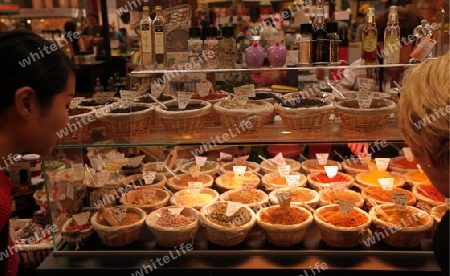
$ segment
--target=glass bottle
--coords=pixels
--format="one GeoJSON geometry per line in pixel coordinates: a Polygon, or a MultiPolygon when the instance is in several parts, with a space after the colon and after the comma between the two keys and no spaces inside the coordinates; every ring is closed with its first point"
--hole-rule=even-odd
{"type": "Polygon", "coordinates": [[[206,57],[204,61],[204,68],[207,69],[217,69],[218,67],[219,55],[219,41],[217,38],[217,28],[215,27],[208,27],[203,29],[205,34],[205,40],[203,45],[205,53],[206,53],[206,57]]]}
{"type": "Polygon", "coordinates": [[[375,13],[374,8],[367,8],[366,12],[365,21],[362,32],[362,44],[361,51],[362,49],[361,58],[361,64],[378,64],[377,53],[377,32],[375,18],[375,13]]]}
{"type": "Polygon", "coordinates": [[[329,56],[330,65],[335,65],[340,64],[339,51],[340,38],[338,32],[338,23],[336,22],[327,22],[326,25],[327,34],[329,39],[330,46],[329,48],[330,58],[329,56]]]}
{"type": "Polygon", "coordinates": [[[193,65],[197,64],[202,61],[201,58],[203,50],[203,42],[201,39],[201,28],[197,27],[192,27],[190,28],[189,29],[188,50],[188,59],[193,65]]]}
{"type": "Polygon", "coordinates": [[[397,6],[391,6],[389,12],[387,26],[384,31],[384,51],[383,60],[384,64],[400,64],[400,46],[401,48],[400,39],[400,28],[398,20],[397,6]]]}
{"type": "Polygon", "coordinates": [[[312,29],[312,24],[308,23],[303,23],[301,24],[300,25],[300,35],[298,39],[298,61],[299,65],[303,65],[307,66],[311,64],[311,51],[312,29]]]}
{"type": "Polygon", "coordinates": [[[152,31],[154,42],[154,55],[155,65],[156,69],[164,69],[166,64],[167,57],[166,48],[166,27],[165,20],[162,14],[162,6],[155,6],[155,18],[152,23],[152,27],[153,33],[152,31]]]}
{"type": "Polygon", "coordinates": [[[105,91],[104,90],[104,88],[102,84],[101,83],[100,77],[99,79],[97,76],[96,80],[96,84],[94,88],[94,92],[96,93],[105,91]]]}
{"type": "Polygon", "coordinates": [[[152,35],[152,21],[150,17],[149,12],[150,11],[148,6],[143,6],[143,15],[140,21],[139,28],[140,26],[140,35],[141,51],[140,49],[141,57],[141,64],[143,69],[153,69],[153,58],[152,35]]]}
{"type": "Polygon", "coordinates": [[[312,60],[315,65],[329,65],[329,40],[328,38],[324,20],[324,9],[322,5],[321,1],[319,1],[319,6],[316,10],[316,16],[313,24],[312,37],[312,60]]]}
{"type": "Polygon", "coordinates": [[[219,45],[219,68],[224,69],[230,69],[235,68],[236,60],[236,54],[237,48],[236,41],[233,36],[234,34],[234,30],[232,26],[223,27],[222,32],[223,39],[220,40],[219,45]]]}

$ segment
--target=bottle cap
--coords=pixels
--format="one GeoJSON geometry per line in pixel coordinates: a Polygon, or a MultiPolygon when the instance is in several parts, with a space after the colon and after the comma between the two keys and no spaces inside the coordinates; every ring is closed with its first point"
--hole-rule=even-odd
{"type": "Polygon", "coordinates": [[[208,37],[216,37],[217,35],[217,29],[218,28],[210,26],[212,27],[207,27],[203,29],[204,33],[205,36],[208,37]]]}
{"type": "Polygon", "coordinates": [[[143,11],[149,11],[149,7],[147,6],[143,6],[143,11]]]}
{"type": "Polygon", "coordinates": [[[312,24],[308,23],[303,23],[301,24],[300,25],[300,33],[311,33],[312,31],[312,24]]]}
{"type": "Polygon", "coordinates": [[[155,11],[159,11],[157,10],[161,11],[162,9],[162,7],[160,6],[155,6],[155,11]]]}
{"type": "Polygon", "coordinates": [[[197,27],[193,27],[189,28],[189,36],[192,37],[200,37],[201,35],[201,28],[197,27]]]}
{"type": "Polygon", "coordinates": [[[327,22],[325,27],[328,33],[334,33],[338,32],[338,23],[336,22],[327,22]]]}
{"type": "Polygon", "coordinates": [[[234,36],[234,30],[232,26],[226,26],[222,28],[222,35],[223,37],[227,37],[229,38],[234,36]]]}

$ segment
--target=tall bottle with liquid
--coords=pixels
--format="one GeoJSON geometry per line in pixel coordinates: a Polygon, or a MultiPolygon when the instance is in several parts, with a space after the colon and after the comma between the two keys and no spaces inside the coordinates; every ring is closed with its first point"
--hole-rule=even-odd
{"type": "Polygon", "coordinates": [[[140,33],[140,43],[141,49],[140,49],[142,69],[153,69],[153,58],[152,35],[152,21],[150,17],[150,10],[148,6],[143,6],[143,15],[140,21],[139,27],[140,33]]]}
{"type": "Polygon", "coordinates": [[[313,24],[312,33],[312,48],[311,46],[313,64],[318,65],[329,65],[329,40],[325,24],[324,15],[324,9],[322,5],[321,1],[319,1],[319,5],[316,9],[316,16],[313,24]]]}
{"type": "Polygon", "coordinates": [[[400,28],[398,19],[397,6],[391,6],[389,12],[387,25],[384,31],[384,55],[383,60],[384,64],[400,64],[400,46],[401,48],[400,39],[400,28]]]}
{"type": "Polygon", "coordinates": [[[154,57],[155,65],[156,69],[165,69],[167,59],[166,44],[166,27],[165,20],[162,13],[162,6],[155,6],[155,14],[156,12],[155,18],[152,23],[153,37],[154,53],[154,57]]]}
{"type": "Polygon", "coordinates": [[[361,60],[361,63],[367,65],[374,64],[378,64],[377,51],[377,32],[375,18],[375,8],[367,8],[365,17],[365,21],[362,32],[361,60]]]}

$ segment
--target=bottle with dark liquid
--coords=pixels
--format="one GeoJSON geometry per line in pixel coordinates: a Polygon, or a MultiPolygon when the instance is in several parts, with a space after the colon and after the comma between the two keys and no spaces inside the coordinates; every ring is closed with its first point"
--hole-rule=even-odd
{"type": "Polygon", "coordinates": [[[313,24],[312,35],[312,48],[311,46],[313,64],[318,65],[329,65],[329,40],[326,29],[324,19],[324,9],[322,5],[321,1],[319,1],[319,6],[316,10],[316,16],[313,24]]]}
{"type": "Polygon", "coordinates": [[[155,69],[165,69],[166,61],[167,57],[166,52],[166,29],[165,20],[162,14],[162,6],[155,6],[155,14],[156,12],[155,18],[152,23],[153,31],[154,46],[155,62],[155,69]]]}
{"type": "Polygon", "coordinates": [[[361,60],[362,58],[361,64],[367,65],[374,64],[378,64],[377,51],[377,32],[375,18],[375,13],[374,8],[368,8],[366,12],[365,21],[362,32],[362,44],[361,49],[362,51],[361,56],[361,60]]]}

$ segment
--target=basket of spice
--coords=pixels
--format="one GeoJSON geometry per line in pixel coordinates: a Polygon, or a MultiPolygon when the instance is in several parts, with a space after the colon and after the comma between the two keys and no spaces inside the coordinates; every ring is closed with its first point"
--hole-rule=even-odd
{"type": "Polygon", "coordinates": [[[418,165],[417,161],[413,160],[409,160],[405,157],[401,156],[397,157],[395,157],[390,159],[388,166],[388,169],[394,172],[401,173],[399,174],[404,174],[410,171],[418,170],[417,169],[417,165],[418,165]]]}
{"type": "Polygon", "coordinates": [[[202,207],[200,211],[199,217],[201,225],[205,228],[207,240],[216,245],[227,247],[235,246],[245,241],[247,235],[256,223],[256,215],[249,207],[241,203],[233,202],[218,201],[213,203],[210,203],[202,207]]]}
{"type": "Polygon", "coordinates": [[[355,180],[352,176],[349,175],[344,173],[338,172],[335,176],[331,177],[328,176],[327,173],[322,172],[318,172],[316,173],[311,173],[307,175],[307,180],[309,184],[313,189],[318,190],[322,190],[328,188],[330,188],[332,183],[335,182],[343,182],[345,183],[345,187],[348,188],[352,186],[355,180]]]}
{"type": "Polygon", "coordinates": [[[174,247],[183,244],[192,243],[199,228],[198,212],[196,209],[188,207],[163,207],[150,213],[145,220],[147,227],[155,238],[157,243],[166,247],[174,247]]]}
{"type": "Polygon", "coordinates": [[[114,109],[120,107],[121,99],[116,97],[95,97],[93,98],[86,98],[78,103],[75,109],[76,112],[82,112],[82,110],[88,109],[94,112],[97,116],[97,120],[95,120],[91,123],[93,128],[100,128],[104,126],[99,118],[114,109]]]}
{"type": "Polygon", "coordinates": [[[411,186],[429,183],[431,183],[431,182],[428,177],[423,170],[413,170],[406,172],[404,175],[405,178],[407,183],[411,186]]]}
{"type": "Polygon", "coordinates": [[[276,113],[280,115],[283,124],[289,131],[310,133],[313,132],[322,132],[329,121],[329,119],[334,110],[334,105],[332,101],[326,99],[310,98],[298,96],[296,97],[288,98],[280,103],[276,103],[275,106],[276,113]]]}
{"type": "Polygon", "coordinates": [[[369,171],[369,167],[365,161],[358,158],[348,158],[350,159],[345,159],[341,164],[342,167],[346,174],[348,174],[354,177],[358,174],[360,173],[369,171]]]}
{"type": "Polygon", "coordinates": [[[365,200],[367,208],[373,208],[373,203],[377,204],[393,203],[392,193],[404,193],[409,195],[406,201],[406,205],[413,206],[416,204],[417,200],[416,196],[410,191],[402,188],[397,187],[393,187],[392,190],[387,190],[380,186],[373,186],[369,187],[366,187],[361,190],[361,194],[365,200]]]}
{"type": "MultiPolygon", "coordinates": [[[[231,98],[229,94],[226,92],[211,92],[206,95],[207,96],[202,96],[198,93],[193,93],[191,99],[196,100],[201,100],[210,102],[213,105],[218,102],[225,100],[229,100],[231,98]]],[[[220,124],[220,117],[218,113],[216,112],[214,108],[213,108],[207,117],[206,122],[207,125],[212,125],[216,124],[216,125],[220,124]]]]}
{"type": "Polygon", "coordinates": [[[356,247],[369,231],[369,227],[372,221],[372,219],[369,214],[357,207],[353,207],[349,213],[341,213],[339,205],[326,205],[315,210],[314,215],[314,221],[317,223],[323,242],[329,246],[339,248],[349,248],[356,247]]]}
{"type": "MultiPolygon", "coordinates": [[[[218,162],[214,161],[207,160],[201,167],[200,165],[200,173],[203,174],[208,174],[214,177],[216,176],[219,171],[220,167],[220,165],[218,162]]],[[[191,161],[193,162],[188,162],[181,166],[180,171],[185,174],[189,174],[190,172],[190,168],[195,165],[196,165],[196,161],[191,161]]]]}
{"type": "MultiPolygon", "coordinates": [[[[269,173],[265,173],[261,179],[262,183],[263,184],[266,191],[271,191],[275,189],[288,187],[288,183],[285,176],[282,175],[278,172],[273,172],[269,173]]],[[[307,178],[305,175],[298,172],[292,172],[291,175],[299,175],[298,184],[297,182],[297,187],[302,187],[306,186],[307,178]]]]}
{"type": "Polygon", "coordinates": [[[175,174],[179,171],[180,167],[177,163],[175,163],[175,167],[169,170],[168,169],[164,162],[148,162],[143,165],[143,172],[151,171],[157,173],[157,174],[161,173],[162,174],[168,179],[174,176],[172,175],[175,174]]]}
{"type": "Polygon", "coordinates": [[[60,138],[60,143],[77,143],[88,140],[91,138],[93,127],[94,129],[95,116],[94,112],[88,109],[83,109],[77,108],[79,109],[69,109],[69,122],[65,129],[59,132],[63,134],[60,138]]]}
{"type": "Polygon", "coordinates": [[[120,199],[120,203],[126,206],[137,207],[143,210],[148,213],[153,211],[157,209],[168,205],[171,196],[169,192],[163,189],[157,189],[150,188],[146,189],[143,189],[131,191],[127,193],[122,195],[120,199]]]}
{"type": "MultiPolygon", "coordinates": [[[[280,93],[268,92],[255,92],[255,96],[251,97],[249,97],[249,100],[259,100],[266,101],[272,104],[273,106],[276,102],[273,96],[277,97],[280,97],[281,95],[280,93]]],[[[275,107],[273,111],[271,114],[270,114],[264,117],[264,124],[266,124],[274,121],[274,118],[276,114],[275,107]]]]}
{"type": "MultiPolygon", "coordinates": [[[[134,102],[152,105],[152,106],[156,107],[158,105],[154,100],[154,98],[150,97],[149,94],[144,94],[134,99],[134,102]]],[[[164,104],[171,101],[176,100],[176,97],[171,95],[160,94],[156,99],[159,102],[163,104],[164,104]]],[[[151,122],[153,126],[154,125],[160,125],[160,121],[155,112],[155,120],[151,122]]]]}
{"type": "Polygon", "coordinates": [[[229,201],[241,203],[248,206],[253,210],[257,210],[262,207],[268,205],[269,201],[269,197],[264,191],[257,189],[251,189],[247,190],[241,189],[234,190],[230,190],[225,192],[221,194],[219,200],[222,201],[229,201]]]}
{"type": "Polygon", "coordinates": [[[130,206],[119,206],[106,208],[102,206],[100,210],[91,217],[91,222],[101,241],[105,246],[114,247],[122,247],[130,244],[134,242],[138,239],[139,233],[145,220],[147,213],[138,207],[130,206]]]}
{"type": "Polygon", "coordinates": [[[422,184],[413,186],[412,191],[413,193],[416,197],[419,202],[422,202],[427,204],[431,206],[431,207],[438,206],[444,203],[445,203],[445,196],[437,190],[435,186],[430,183],[424,183],[426,184],[422,184]]]}
{"type": "Polygon", "coordinates": [[[213,107],[220,117],[221,124],[225,129],[234,130],[239,134],[245,134],[254,133],[261,129],[267,120],[265,116],[270,116],[274,111],[274,105],[266,101],[248,100],[244,103],[240,103],[236,100],[226,100],[216,103],[213,107]]]}
{"type": "Polygon", "coordinates": [[[383,129],[387,122],[390,116],[396,110],[396,104],[392,101],[381,98],[373,98],[368,108],[360,108],[359,102],[356,100],[347,100],[336,102],[336,117],[341,119],[343,129],[361,132],[371,132],[383,129]]]}
{"type": "Polygon", "coordinates": [[[276,206],[269,206],[271,207],[264,208],[258,211],[256,215],[257,224],[263,231],[266,241],[280,247],[288,247],[293,246],[302,242],[309,228],[313,221],[313,215],[307,210],[301,207],[295,206],[284,207],[276,206]]]}
{"type": "Polygon", "coordinates": [[[291,206],[298,206],[303,207],[307,205],[312,208],[316,208],[319,202],[319,194],[317,191],[313,190],[303,187],[292,187],[290,188],[282,188],[274,190],[269,193],[269,197],[270,203],[277,205],[279,204],[278,194],[281,193],[289,192],[291,196],[291,206]]]}
{"type": "Polygon", "coordinates": [[[168,109],[163,109],[160,105],[156,106],[156,117],[158,117],[167,133],[174,134],[186,134],[199,132],[205,127],[207,119],[212,109],[212,104],[207,101],[195,100],[191,100],[184,109],[180,109],[177,101],[168,101],[165,105],[168,109]]]}
{"type": "Polygon", "coordinates": [[[78,250],[80,248],[80,244],[86,241],[93,233],[94,229],[90,221],[90,217],[88,213],[87,222],[78,222],[73,218],[68,219],[62,228],[61,235],[64,240],[70,244],[75,244],[75,250],[78,250]]]}
{"type": "MultiPolygon", "coordinates": [[[[265,160],[261,162],[260,166],[263,173],[268,174],[266,173],[278,172],[278,166],[274,162],[270,162],[265,160]]],[[[299,172],[301,168],[301,163],[293,159],[289,158],[284,158],[284,162],[285,161],[287,166],[290,166],[290,172],[299,172]]]]}
{"type": "Polygon", "coordinates": [[[385,203],[372,208],[369,212],[375,228],[375,232],[382,233],[386,231],[386,229],[391,229],[390,235],[385,235],[382,241],[391,246],[399,248],[413,248],[419,246],[421,242],[426,236],[427,232],[432,228],[434,222],[431,216],[426,212],[411,206],[405,206],[404,210],[400,210],[395,204],[391,203],[385,203]],[[395,228],[395,232],[391,230],[395,228]]]}
{"type": "Polygon", "coordinates": [[[248,186],[251,188],[257,188],[260,183],[260,178],[256,174],[248,172],[246,172],[241,176],[238,175],[233,172],[229,172],[231,173],[226,173],[219,176],[215,179],[215,182],[218,188],[220,193],[223,193],[230,190],[241,189],[244,182],[249,182],[248,186]]]}
{"type": "Polygon", "coordinates": [[[302,163],[302,170],[307,174],[321,172],[325,172],[325,170],[324,166],[338,166],[338,170],[342,170],[340,169],[342,168],[340,163],[336,161],[328,159],[327,160],[326,164],[323,165],[319,163],[320,162],[316,159],[310,159],[303,162],[302,163]]]}
{"type": "Polygon", "coordinates": [[[358,186],[362,188],[374,186],[378,186],[382,185],[380,184],[379,179],[393,178],[393,186],[396,187],[402,187],[406,184],[405,179],[402,175],[391,172],[375,169],[369,171],[360,173],[355,176],[356,184],[358,186]]]}
{"type": "Polygon", "coordinates": [[[190,207],[199,210],[205,205],[209,203],[214,202],[219,200],[219,196],[218,192],[210,188],[202,188],[197,193],[193,192],[189,189],[179,190],[171,197],[170,201],[172,205],[179,207],[190,207]]]}
{"type": "Polygon", "coordinates": [[[202,173],[195,177],[188,173],[185,174],[179,174],[175,177],[173,177],[168,180],[167,185],[171,190],[175,192],[187,189],[189,188],[189,182],[202,182],[203,184],[203,188],[211,188],[214,182],[214,179],[210,174],[202,173]]]}
{"type": "MultiPolygon", "coordinates": [[[[246,162],[242,164],[242,166],[246,166],[246,172],[255,173],[259,173],[260,169],[260,165],[258,163],[249,161],[244,161],[246,162]]],[[[228,162],[220,166],[219,171],[221,174],[234,172],[233,167],[237,165],[236,164],[235,162],[228,162]]]]}
{"type": "Polygon", "coordinates": [[[155,173],[155,178],[154,178],[152,183],[146,183],[143,174],[137,174],[131,175],[127,177],[123,180],[124,185],[129,185],[133,187],[133,189],[155,188],[162,188],[166,185],[167,181],[167,179],[165,175],[160,173],[155,173]]]}
{"type": "Polygon", "coordinates": [[[332,204],[339,204],[339,199],[342,199],[353,202],[355,203],[355,207],[361,208],[363,207],[365,202],[363,196],[359,193],[355,191],[348,189],[340,190],[328,189],[324,189],[319,192],[319,202],[321,206],[324,206],[332,204]]]}
{"type": "Polygon", "coordinates": [[[148,134],[150,131],[150,125],[153,124],[155,111],[154,107],[148,104],[132,103],[127,103],[117,108],[113,109],[102,117],[100,119],[105,127],[107,137],[114,138],[129,138],[137,135],[148,134]]]}

